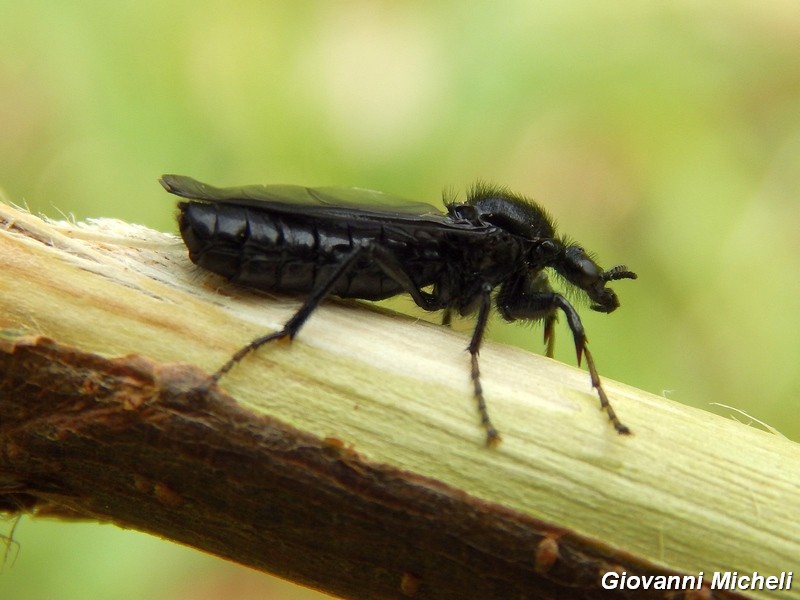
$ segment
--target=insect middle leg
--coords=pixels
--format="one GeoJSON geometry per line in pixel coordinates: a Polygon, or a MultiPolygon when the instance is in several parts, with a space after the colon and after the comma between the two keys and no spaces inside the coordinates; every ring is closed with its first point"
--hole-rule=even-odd
{"type": "Polygon", "coordinates": [[[468,349],[471,356],[471,376],[474,390],[474,394],[482,424],[487,434],[486,445],[493,447],[499,444],[501,440],[499,433],[493,425],[489,416],[480,380],[480,374],[478,360],[479,349],[486,329],[491,305],[491,293],[492,289],[489,284],[483,284],[481,291],[481,302],[474,331],[468,349]]]}

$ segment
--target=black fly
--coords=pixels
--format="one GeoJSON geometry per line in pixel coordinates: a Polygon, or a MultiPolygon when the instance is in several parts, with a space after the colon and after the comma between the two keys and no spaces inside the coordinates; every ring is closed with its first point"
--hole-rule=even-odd
{"type": "Polygon", "coordinates": [[[179,203],[179,227],[193,262],[236,283],[261,290],[307,294],[305,302],[281,330],[255,339],[235,353],[213,376],[217,381],[245,356],[270,341],[293,338],[317,306],[329,296],[377,300],[407,292],[424,311],[445,310],[445,323],[453,310],[464,316],[477,312],[477,322],[469,346],[474,393],[489,446],[497,443],[500,438],[488,415],[479,376],[478,355],[494,297],[494,305],[505,320],[542,320],[548,357],[552,355],[557,310],[563,311],[573,335],[579,365],[584,354],[600,402],[617,432],[626,435],[630,430],[618,419],[602,387],[578,313],[565,297],[551,289],[545,269],[551,269],[589,298],[594,311],[610,313],[620,306],[616,294],[605,284],[617,279],[637,279],[623,264],[604,271],[583,248],[556,236],[553,220],[539,205],[500,187],[478,184],[471,190],[465,203],[449,202],[446,214],[430,205],[405,201],[387,194],[363,189],[318,188],[284,185],[214,188],[184,176],[166,175],[159,181],[168,192],[193,200],[179,203]]]}

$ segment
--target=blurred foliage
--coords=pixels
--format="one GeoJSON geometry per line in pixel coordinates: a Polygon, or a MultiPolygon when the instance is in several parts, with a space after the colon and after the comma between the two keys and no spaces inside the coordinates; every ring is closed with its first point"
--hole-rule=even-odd
{"type": "MultiPolygon", "coordinates": [[[[174,231],[174,204],[155,181],[162,172],[184,173],[219,185],[275,182],[369,187],[431,202],[446,187],[461,191],[478,178],[504,184],[545,204],[566,233],[597,253],[604,266],[624,262],[640,274],[640,280],[615,284],[623,306],[614,315],[583,314],[601,374],[727,416],[713,401],[743,410],[794,439],[800,438],[798,321],[800,256],[800,4],[792,0],[608,2],[319,2],[141,0],[137,2],[0,0],[0,184],[10,199],[54,217],[66,212],[78,218],[112,216],[174,231]]],[[[113,541],[113,528],[56,526],[23,522],[16,535],[23,547],[16,565],[0,576],[0,596],[19,598],[205,598],[200,580],[225,581],[231,567],[125,532],[125,542],[113,541]],[[37,557],[55,539],[63,554],[37,557]],[[165,559],[174,571],[172,584],[165,583],[165,559]]],[[[541,330],[494,323],[493,337],[541,351],[541,330]]],[[[561,323],[557,358],[574,364],[567,328],[561,323]]],[[[276,592],[266,578],[260,598],[311,597],[307,591],[276,592]]],[[[228,597],[250,598],[245,590],[228,597]]]]}

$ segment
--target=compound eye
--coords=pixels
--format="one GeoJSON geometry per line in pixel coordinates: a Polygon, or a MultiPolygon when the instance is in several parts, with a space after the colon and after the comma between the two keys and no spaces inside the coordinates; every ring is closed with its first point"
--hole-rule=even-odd
{"type": "Polygon", "coordinates": [[[593,279],[599,279],[601,271],[598,266],[592,260],[587,257],[580,261],[580,265],[583,272],[585,276],[591,277],[593,279]]]}
{"type": "Polygon", "coordinates": [[[561,272],[570,282],[587,291],[601,280],[601,269],[591,259],[582,248],[575,246],[567,248],[565,260],[562,266],[561,272]]]}
{"type": "Polygon", "coordinates": [[[584,254],[574,258],[574,262],[576,269],[580,274],[581,277],[586,280],[587,283],[599,279],[601,271],[598,266],[590,258],[584,254]]]}

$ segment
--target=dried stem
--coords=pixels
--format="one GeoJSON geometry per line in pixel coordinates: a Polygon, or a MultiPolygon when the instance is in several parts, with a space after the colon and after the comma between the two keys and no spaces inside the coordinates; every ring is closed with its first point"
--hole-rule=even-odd
{"type": "Polygon", "coordinates": [[[616,593],[600,588],[602,573],[613,570],[636,574],[687,574],[731,570],[772,575],[798,566],[800,531],[796,517],[800,492],[800,449],[788,440],[603,379],[606,390],[634,436],[618,436],[600,411],[585,372],[519,350],[486,343],[481,352],[483,389],[504,443],[488,449],[471,401],[467,340],[459,332],[350,304],[328,304],[315,314],[292,345],[259,349],[214,385],[209,376],[247,340],[280,327],[298,306],[296,300],[271,299],[234,289],[193,269],[175,238],[108,220],[81,226],[48,223],[4,205],[0,210],[0,511],[97,518],[161,535],[335,594],[353,598],[645,598],[643,591],[616,593]]]}

